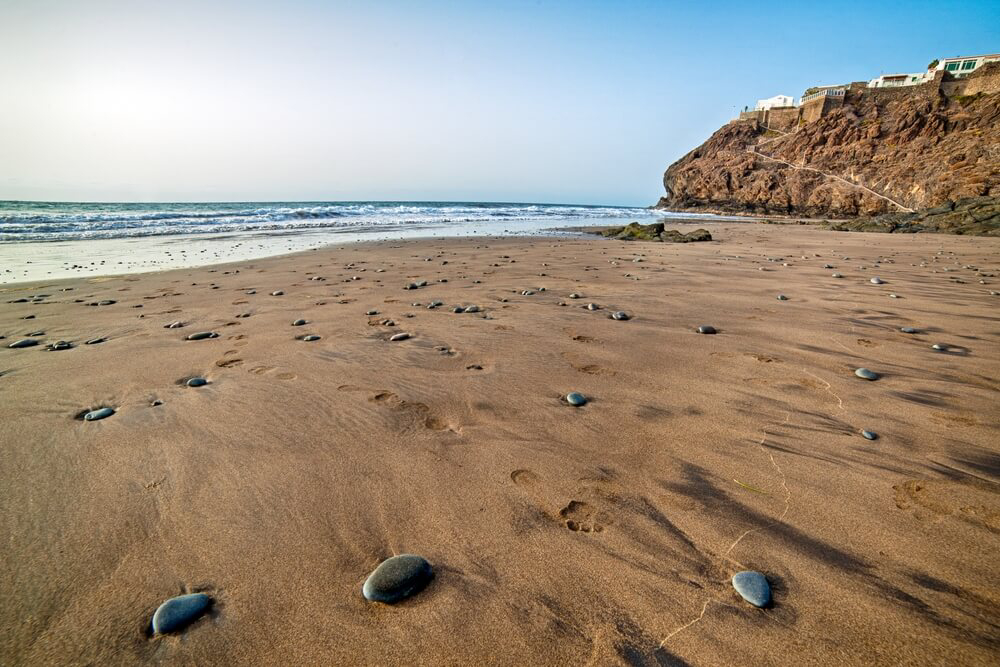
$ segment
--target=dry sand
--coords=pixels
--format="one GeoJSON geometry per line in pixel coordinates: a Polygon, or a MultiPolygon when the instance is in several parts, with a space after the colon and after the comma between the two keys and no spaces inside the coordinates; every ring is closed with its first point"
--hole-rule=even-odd
{"type": "Polygon", "coordinates": [[[363,244],[216,267],[7,287],[0,292],[2,431],[0,435],[0,538],[0,664],[513,665],[693,664],[744,665],[995,664],[1000,650],[1000,414],[1000,295],[1000,277],[982,277],[966,265],[1000,276],[1000,239],[848,234],[810,228],[729,224],[712,226],[717,242],[679,245],[584,239],[465,239],[363,244]],[[394,607],[365,601],[359,592],[366,575],[385,557],[409,551],[430,560],[437,576],[426,590],[394,607]],[[161,600],[188,591],[206,591],[216,599],[214,611],[179,635],[149,637],[149,619],[161,600]],[[729,583],[735,571],[761,570],[773,584],[775,605],[762,611],[742,601],[729,583]],[[36,329],[77,346],[61,352],[5,347],[36,329]],[[98,423],[74,419],[81,410],[108,404],[118,413],[98,423]],[[576,409],[560,399],[571,390],[585,393],[592,402],[576,409]],[[853,376],[862,365],[883,374],[875,383],[853,376]],[[197,390],[177,383],[195,374],[211,382],[197,390]],[[482,306],[480,314],[452,314],[454,304],[482,306]],[[185,335],[216,330],[219,338],[190,342],[185,335]],[[618,308],[634,315],[628,322],[607,318],[618,308]],[[44,293],[43,304],[7,302],[44,293]],[[720,330],[714,337],[693,332],[704,323],[720,330]],[[400,330],[414,334],[408,341],[388,342],[400,330]],[[879,432],[876,442],[861,438],[861,428],[879,432]],[[935,341],[957,346],[950,352],[933,351],[935,341]],[[414,280],[430,281],[426,288],[403,291],[414,280]]]}

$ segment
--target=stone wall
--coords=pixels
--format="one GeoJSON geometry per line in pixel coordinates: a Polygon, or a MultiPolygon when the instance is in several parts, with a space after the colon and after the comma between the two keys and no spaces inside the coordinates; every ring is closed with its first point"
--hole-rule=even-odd
{"type": "Polygon", "coordinates": [[[753,120],[766,127],[785,132],[793,131],[802,123],[812,123],[845,104],[857,104],[864,99],[880,103],[902,99],[924,99],[933,101],[943,94],[950,97],[975,95],[980,93],[989,94],[1000,92],[1000,62],[991,62],[982,66],[968,77],[957,79],[943,70],[936,71],[932,80],[920,85],[882,88],[867,88],[867,82],[853,82],[848,85],[845,96],[820,96],[806,101],[799,107],[780,107],[767,110],[740,112],[739,120],[753,120]]]}
{"type": "Polygon", "coordinates": [[[910,99],[924,99],[931,100],[936,99],[939,95],[946,72],[938,70],[932,80],[923,84],[908,86],[877,88],[868,88],[858,91],[860,96],[878,103],[905,98],[910,99]]]}
{"type": "Polygon", "coordinates": [[[1000,92],[1000,62],[990,62],[980,67],[972,74],[956,82],[952,90],[944,90],[945,94],[969,96],[981,93],[988,94],[1000,92]]]}
{"type": "Polygon", "coordinates": [[[800,109],[797,107],[781,107],[769,109],[762,122],[766,127],[784,132],[792,131],[797,126],[800,115],[800,109]]]}
{"type": "Polygon", "coordinates": [[[801,118],[803,122],[808,123],[815,122],[828,113],[832,108],[836,108],[843,105],[843,97],[834,98],[827,96],[821,96],[809,100],[802,104],[801,108],[801,118]],[[836,98],[836,107],[830,103],[836,98]]]}

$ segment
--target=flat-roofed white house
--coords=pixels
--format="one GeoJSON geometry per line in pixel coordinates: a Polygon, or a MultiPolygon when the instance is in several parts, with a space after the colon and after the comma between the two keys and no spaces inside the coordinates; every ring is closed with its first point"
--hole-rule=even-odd
{"type": "Polygon", "coordinates": [[[883,88],[909,86],[922,84],[933,79],[935,70],[928,70],[924,72],[910,73],[884,74],[868,82],[868,88],[883,88]]]}
{"type": "Polygon", "coordinates": [[[791,107],[795,106],[793,97],[785,95],[777,95],[769,98],[756,101],[755,110],[765,110],[780,107],[791,107]]]}
{"type": "Polygon", "coordinates": [[[935,69],[947,71],[954,76],[961,77],[969,74],[988,62],[1000,61],[1000,54],[983,54],[985,55],[959,57],[940,59],[935,69]]]}

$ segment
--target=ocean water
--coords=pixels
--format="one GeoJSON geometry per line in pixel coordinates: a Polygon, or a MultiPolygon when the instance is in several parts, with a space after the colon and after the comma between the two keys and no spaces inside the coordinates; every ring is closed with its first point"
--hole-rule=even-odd
{"type": "Polygon", "coordinates": [[[313,231],[385,232],[395,230],[435,229],[439,233],[453,227],[457,234],[471,226],[482,226],[494,233],[508,222],[515,232],[536,231],[548,225],[601,224],[605,221],[621,219],[648,221],[665,214],[642,208],[566,205],[468,202],[283,202],[207,203],[61,203],[0,201],[0,243],[71,241],[181,235],[313,231]]]}

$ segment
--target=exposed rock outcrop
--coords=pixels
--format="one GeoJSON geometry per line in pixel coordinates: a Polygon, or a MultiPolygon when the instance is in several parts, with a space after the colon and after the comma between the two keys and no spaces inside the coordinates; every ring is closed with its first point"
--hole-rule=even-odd
{"type": "Polygon", "coordinates": [[[898,233],[914,233],[927,232],[987,236],[1000,236],[1000,199],[991,197],[969,198],[913,213],[892,213],[871,217],[862,217],[846,221],[839,221],[830,225],[830,229],[841,231],[856,231],[898,233]]]}
{"type": "Polygon", "coordinates": [[[756,121],[733,121],[715,132],[706,142],[670,166],[663,177],[667,194],[656,206],[673,210],[699,210],[837,218],[895,213],[941,206],[949,202],[972,197],[1000,197],[1000,93],[949,98],[940,93],[934,98],[901,94],[885,97],[864,93],[849,95],[844,106],[813,122],[802,124],[793,132],[783,135],[759,125],[756,121]]]}
{"type": "Polygon", "coordinates": [[[712,237],[708,231],[700,228],[691,232],[683,233],[676,230],[664,230],[664,223],[654,223],[643,225],[637,222],[632,222],[625,226],[605,229],[599,232],[602,236],[614,238],[620,240],[637,240],[681,243],[711,241],[712,237]]]}

